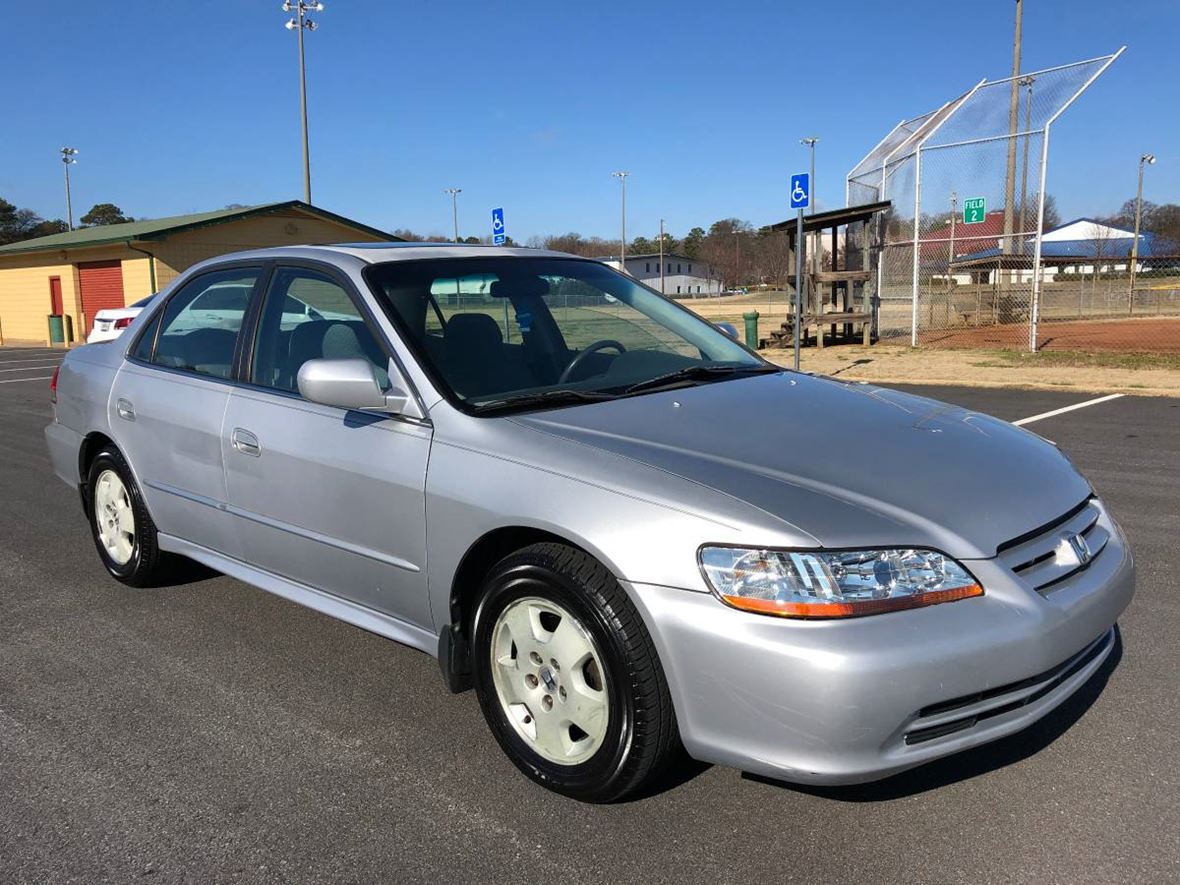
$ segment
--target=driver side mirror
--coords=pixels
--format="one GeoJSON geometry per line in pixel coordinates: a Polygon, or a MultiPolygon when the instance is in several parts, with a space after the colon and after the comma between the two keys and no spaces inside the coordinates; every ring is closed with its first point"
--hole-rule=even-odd
{"type": "Polygon", "coordinates": [[[404,381],[391,361],[390,368],[391,386],[385,390],[380,387],[372,362],[361,358],[342,359],[310,359],[299,368],[297,383],[300,394],[309,401],[345,409],[368,409],[416,418],[424,417],[415,400],[408,392],[404,381]]]}
{"type": "Polygon", "coordinates": [[[734,340],[738,340],[738,330],[733,324],[726,322],[721,322],[716,324],[718,328],[734,340]]]}

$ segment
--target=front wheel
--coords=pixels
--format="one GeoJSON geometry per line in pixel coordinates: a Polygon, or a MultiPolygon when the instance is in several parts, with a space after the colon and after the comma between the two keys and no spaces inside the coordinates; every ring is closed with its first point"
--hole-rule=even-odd
{"type": "Polygon", "coordinates": [[[586,553],[557,543],[532,545],[502,560],[486,579],[473,621],[473,658],[477,692],[485,718],[504,751],[526,775],[554,791],[586,801],[605,802],[622,798],[656,777],[674,755],[678,737],[669,693],[652,641],[634,607],[612,574],[586,553]]]}

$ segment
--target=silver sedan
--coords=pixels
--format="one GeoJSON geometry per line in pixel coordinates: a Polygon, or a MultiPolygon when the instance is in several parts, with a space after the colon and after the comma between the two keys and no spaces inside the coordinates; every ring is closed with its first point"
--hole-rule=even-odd
{"type": "Polygon", "coordinates": [[[842,784],[876,779],[1019,731],[1063,702],[1099,668],[1115,643],[1115,622],[1134,592],[1134,566],[1122,532],[1088,483],[1050,442],[1002,421],[910,395],[781,370],[688,311],[602,264],[551,252],[483,247],[362,244],[263,250],[222,257],[191,268],[146,308],[115,343],[72,350],[54,380],[55,418],[45,431],[56,473],[80,491],[99,556],[111,575],[134,588],[164,583],[179,556],[436,656],[451,691],[474,687],[492,733],[520,770],[548,788],[588,801],[611,801],[640,789],[684,750],[693,757],[795,782],[842,784]],[[202,309],[202,294],[233,290],[244,295],[214,317],[202,309]]]}

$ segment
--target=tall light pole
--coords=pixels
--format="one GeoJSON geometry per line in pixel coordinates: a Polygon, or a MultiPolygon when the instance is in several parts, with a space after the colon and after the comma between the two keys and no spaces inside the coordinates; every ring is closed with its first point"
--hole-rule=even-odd
{"type": "Polygon", "coordinates": [[[664,248],[665,226],[665,220],[661,218],[660,221],[659,247],[659,255],[660,293],[665,294],[664,248]]]}
{"type": "Polygon", "coordinates": [[[1129,302],[1128,309],[1129,314],[1133,312],[1134,298],[1134,290],[1141,223],[1142,199],[1144,172],[1145,166],[1155,164],[1155,156],[1149,153],[1141,156],[1139,163],[1137,195],[1136,200],[1134,235],[1130,259],[1131,266],[1129,280],[1128,298],[1129,302]]]}
{"type": "Polygon", "coordinates": [[[447,188],[443,191],[451,196],[452,202],[454,242],[459,243],[459,233],[457,217],[457,195],[462,192],[462,188],[447,188]]]}
{"type": "Polygon", "coordinates": [[[69,167],[78,161],[74,157],[78,154],[78,150],[71,147],[62,147],[60,151],[65,173],[65,186],[67,206],[67,217],[68,229],[72,231],[74,229],[72,212],[72,200],[69,167]]]}
{"type": "Polygon", "coordinates": [[[315,21],[307,17],[307,13],[312,11],[319,12],[324,10],[323,3],[304,0],[284,0],[282,8],[285,13],[295,12],[296,16],[288,20],[285,28],[298,31],[298,43],[303,160],[304,202],[311,204],[310,168],[304,42],[304,31],[314,31],[318,26],[315,21]]]}
{"type": "Polygon", "coordinates": [[[816,188],[815,173],[815,147],[819,140],[818,137],[807,137],[800,139],[800,144],[809,148],[810,156],[810,189],[811,197],[807,214],[814,214],[816,202],[814,196],[816,188]]]}
{"type": "Polygon", "coordinates": [[[626,250],[626,178],[631,174],[626,171],[617,171],[611,173],[612,177],[618,178],[621,185],[621,238],[620,261],[620,270],[626,274],[625,264],[626,250]]]}

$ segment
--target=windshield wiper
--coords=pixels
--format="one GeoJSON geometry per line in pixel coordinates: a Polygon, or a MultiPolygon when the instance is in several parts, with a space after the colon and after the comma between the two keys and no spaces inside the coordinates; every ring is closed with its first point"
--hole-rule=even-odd
{"type": "Polygon", "coordinates": [[[600,391],[583,391],[571,389],[557,389],[541,392],[516,395],[475,405],[477,410],[481,414],[520,408],[526,408],[538,406],[565,405],[604,401],[617,398],[617,394],[600,391]]]}
{"type": "Polygon", "coordinates": [[[623,395],[681,385],[689,381],[710,379],[743,374],[765,374],[782,372],[781,368],[765,365],[693,365],[632,384],[622,391],[623,395]]]}

